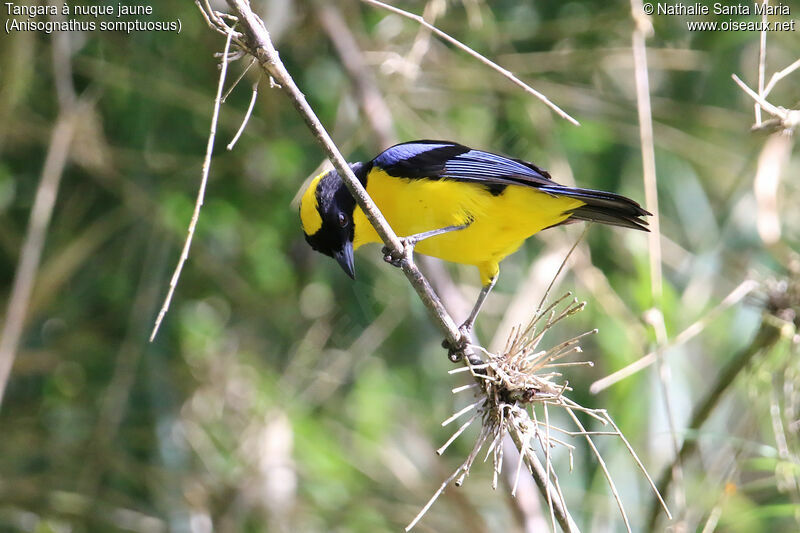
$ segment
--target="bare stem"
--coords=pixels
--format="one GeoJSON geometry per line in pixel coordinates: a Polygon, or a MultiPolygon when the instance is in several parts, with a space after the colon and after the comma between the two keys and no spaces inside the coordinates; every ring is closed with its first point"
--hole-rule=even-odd
{"type": "MultiPolygon", "coordinates": [[[[246,0],[228,0],[242,33],[234,36],[233,42],[240,42],[244,50],[254,56],[265,73],[275,80],[282,91],[286,93],[292,103],[323,148],[346,185],[389,250],[404,257],[401,268],[449,342],[457,343],[462,340],[453,320],[444,308],[425,277],[420,272],[396,235],[347,164],[282,63],[261,20],[253,14],[246,0]]],[[[511,434],[543,497],[552,507],[555,520],[565,532],[578,532],[578,527],[570,516],[554,472],[549,468],[545,469],[530,444],[531,436],[524,435],[517,427],[511,434]]],[[[483,446],[488,444],[488,454],[494,454],[495,473],[499,475],[503,459],[500,447],[502,433],[491,438],[491,428],[484,424],[473,451],[461,467],[448,478],[425,507],[409,526],[413,526],[425,513],[431,504],[451,482],[460,485],[483,446]]],[[[481,365],[467,367],[479,384],[488,376],[479,369],[481,365]]],[[[395,8],[374,0],[364,0],[369,3],[397,12],[395,8]]],[[[546,320],[549,325],[567,315],[554,313],[546,320]]],[[[220,25],[213,13],[207,13],[206,17],[212,25],[220,25]]],[[[566,387],[566,382],[563,387],[551,393],[558,398],[566,387]]],[[[468,422],[456,431],[455,439],[469,423],[468,422]]],[[[446,35],[431,26],[430,30],[440,36],[446,35]]],[[[464,414],[475,407],[471,406],[456,415],[464,414]]],[[[519,421],[530,420],[526,412],[524,419],[519,415],[519,421]]],[[[563,350],[571,350],[572,344],[565,344],[563,350]]],[[[473,365],[472,360],[467,356],[467,365],[473,365]]],[[[456,41],[448,36],[444,38],[450,42],[456,41]]],[[[469,421],[478,419],[473,415],[469,421]]],[[[472,54],[483,58],[472,50],[472,54]]],[[[571,406],[572,410],[580,406],[571,406]]]]}
{"type": "Polygon", "coordinates": [[[59,117],[52,132],[50,143],[31,212],[29,221],[8,303],[0,340],[0,403],[2,401],[22,333],[29,302],[38,270],[46,236],[61,179],[75,128],[76,116],[70,112],[59,117]]]}
{"type": "MultiPolygon", "coordinates": [[[[707,394],[705,398],[694,410],[687,432],[697,432],[705,422],[739,373],[743,370],[756,354],[769,349],[780,339],[781,334],[780,321],[771,315],[765,315],[760,326],[759,330],[748,347],[735,354],[722,370],[718,374],[716,381],[707,394]]],[[[698,438],[690,438],[684,440],[683,444],[672,465],[665,469],[658,483],[658,492],[665,497],[673,479],[671,473],[676,463],[684,463],[691,454],[698,448],[698,438]]],[[[658,505],[654,504],[650,512],[650,526],[648,530],[656,531],[655,525],[658,514],[658,505]]]]}
{"type": "Polygon", "coordinates": [[[700,333],[724,311],[737,303],[758,286],[754,280],[745,280],[729,294],[715,307],[681,332],[671,341],[660,346],[655,350],[617,371],[593,383],[590,387],[590,393],[596,394],[616,383],[642,370],[655,362],[658,354],[686,342],[700,333]]]}
{"type": "MultiPolygon", "coordinates": [[[[765,29],[762,29],[760,35],[760,45],[758,71],[758,92],[759,96],[764,97],[765,70],[766,58],[766,42],[767,34],[765,29]]],[[[761,109],[758,103],[755,103],[754,106],[756,126],[760,126],[762,122],[761,109]]],[[[768,0],[763,0],[762,4],[765,8],[762,17],[762,28],[767,25],[767,12],[766,8],[768,4],[768,0]]]]}
{"type": "Polygon", "coordinates": [[[535,317],[540,314],[541,309],[548,297],[557,279],[561,273],[570,257],[578,245],[587,233],[592,224],[591,222],[586,224],[583,231],[569,250],[565,256],[558,269],[544,293],[534,314],[535,317]]]}
{"type": "Polygon", "coordinates": [[[562,499],[551,482],[544,467],[535,454],[531,452],[531,448],[522,439],[517,431],[511,431],[509,432],[515,444],[523,456],[523,460],[528,467],[536,484],[548,503],[552,502],[555,518],[559,525],[565,533],[575,533],[579,532],[579,528],[570,515],[565,506],[562,499]]]}
{"type": "Polygon", "coordinates": [[[736,74],[732,74],[732,79],[755,101],[761,106],[760,107],[774,116],[786,120],[788,117],[788,112],[784,109],[779,108],[770,103],[760,95],[756,93],[739,78],[736,74]]]}
{"type": "Polygon", "coordinates": [[[397,143],[391,112],[369,71],[366,66],[363,53],[335,3],[324,1],[318,1],[318,15],[323,27],[334,46],[340,59],[354,86],[362,109],[362,115],[375,134],[378,142],[383,150],[397,143]]]}
{"type": "Polygon", "coordinates": [[[622,501],[615,484],[602,456],[591,438],[591,435],[586,432],[585,428],[571,408],[565,407],[566,411],[578,428],[583,433],[588,445],[594,454],[611,490],[620,512],[625,526],[628,533],[631,533],[630,523],[622,501]]]}
{"type": "MultiPolygon", "coordinates": [[[[245,0],[227,0],[230,6],[236,14],[243,29],[249,52],[254,55],[265,72],[274,78],[286,94],[324,150],[336,169],[384,243],[389,249],[399,255],[403,255],[403,248],[398,238],[354,174],[281,61],[261,20],[254,14],[245,0]]],[[[428,282],[409,257],[402,263],[402,269],[448,341],[454,345],[460,343],[461,335],[454,321],[449,315],[428,282]]]]}
{"type": "Polygon", "coordinates": [[[632,14],[635,24],[632,36],[632,45],[634,60],[637,102],[646,204],[647,209],[654,214],[650,220],[649,247],[652,303],[656,307],[660,307],[663,289],[661,261],[660,230],[660,217],[659,213],[653,131],[646,49],[646,33],[652,30],[649,19],[644,13],[641,0],[631,0],[632,14]]]}
{"type": "Polygon", "coordinates": [[[10,376],[23,330],[32,292],[38,272],[47,232],[77,123],[87,102],[77,100],[73,86],[68,32],[55,32],[52,58],[52,64],[57,98],[60,112],[53,128],[39,183],[36,192],[12,285],[0,336],[0,406],[10,376]]]}
{"type": "Polygon", "coordinates": [[[229,151],[233,149],[234,146],[240,137],[246,127],[247,124],[253,111],[258,94],[258,82],[253,84],[252,91],[251,99],[249,105],[242,123],[239,129],[233,138],[230,142],[226,147],[229,151]]]}
{"type": "Polygon", "coordinates": [[[222,63],[212,117],[205,158],[202,167],[201,180],[192,217],[188,228],[187,235],[179,260],[171,279],[168,291],[154,324],[149,341],[153,341],[168,310],[183,268],[188,256],[202,205],[203,205],[206,187],[210,170],[211,158],[216,135],[216,131],[223,90],[228,66],[228,54],[233,36],[233,31],[228,31],[222,58],[222,63]]]}
{"type": "Polygon", "coordinates": [[[415,21],[421,25],[428,29],[439,37],[462,50],[499,73],[524,90],[528,93],[536,97],[560,116],[574,125],[580,125],[578,121],[564,111],[550,100],[543,94],[517,78],[513,73],[487,58],[448,34],[440,30],[426,21],[422,17],[376,0],[361,0],[366,3],[384,9],[401,16],[415,21]]]}
{"type": "Polygon", "coordinates": [[[779,81],[789,75],[796,70],[800,68],[800,59],[798,59],[787,67],[773,74],[770,79],[763,91],[761,97],[766,98],[767,97],[778,81],[779,81]]]}

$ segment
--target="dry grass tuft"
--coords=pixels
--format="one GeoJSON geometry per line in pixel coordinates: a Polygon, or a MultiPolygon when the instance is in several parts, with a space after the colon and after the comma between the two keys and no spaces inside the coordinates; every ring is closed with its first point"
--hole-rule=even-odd
{"type": "Polygon", "coordinates": [[[767,312],[787,322],[793,323],[796,328],[800,329],[800,261],[796,260],[790,268],[790,277],[783,279],[768,280],[764,285],[766,295],[765,308],[767,312]]]}
{"type": "Polygon", "coordinates": [[[591,437],[604,435],[619,437],[643,473],[668,516],[669,512],[649,476],[630,445],[606,411],[584,407],[565,395],[571,390],[560,369],[572,366],[593,366],[592,361],[563,361],[567,356],[582,352],[579,343],[581,338],[596,333],[596,329],[582,333],[546,349],[539,348],[547,332],[561,321],[579,313],[586,305],[567,293],[536,313],[528,324],[513,329],[503,350],[495,355],[478,346],[472,346],[486,356],[484,363],[455,369],[449,373],[470,372],[476,382],[453,389],[454,393],[475,390],[476,400],[452,415],[441,425],[448,425],[463,416],[471,414],[436,453],[442,454],[452,442],[477,420],[481,419],[481,428],[472,450],[461,465],[448,477],[406,529],[413,528],[450,483],[460,486],[468,475],[475,461],[484,449],[484,462],[492,457],[494,489],[502,471],[504,459],[502,441],[511,436],[520,452],[512,492],[514,496],[522,467],[526,463],[533,475],[540,456],[544,460],[547,497],[552,526],[555,531],[557,509],[564,510],[558,521],[564,530],[571,521],[552,461],[552,450],[561,447],[569,454],[570,472],[573,467],[573,451],[577,448],[567,440],[574,438],[584,438],[602,469],[617,503],[626,528],[630,531],[629,521],[610,473],[591,437]],[[551,423],[549,410],[554,407],[564,410],[575,426],[571,429],[565,429],[551,423]],[[584,413],[610,429],[604,431],[587,431],[575,412],[584,413]]]}

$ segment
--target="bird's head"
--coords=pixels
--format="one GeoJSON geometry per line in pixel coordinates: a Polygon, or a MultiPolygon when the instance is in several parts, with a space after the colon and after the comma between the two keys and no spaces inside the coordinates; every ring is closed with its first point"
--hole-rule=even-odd
{"type": "Polygon", "coordinates": [[[336,171],[333,170],[315,177],[301,198],[300,209],[301,224],[307,241],[314,250],[334,258],[348,275],[354,279],[354,251],[353,246],[354,234],[353,214],[355,207],[355,201],[336,171]]]}

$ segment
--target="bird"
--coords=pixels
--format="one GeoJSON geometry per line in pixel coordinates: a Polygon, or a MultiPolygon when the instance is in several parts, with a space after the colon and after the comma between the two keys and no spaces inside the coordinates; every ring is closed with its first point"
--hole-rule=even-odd
{"type": "MultiPolygon", "coordinates": [[[[468,317],[460,327],[464,339],[468,338],[483,304],[498,279],[500,262],[518,249],[532,235],[549,228],[584,221],[647,231],[647,221],[641,217],[652,215],[633,200],[615,193],[560,185],[543,169],[530,162],[468,147],[455,142],[435,140],[415,140],[394,145],[367,162],[350,163],[350,167],[396,234],[416,253],[477,267],[482,285],[480,294],[468,317]]],[[[336,169],[315,176],[302,196],[300,204],[300,220],[306,241],[316,251],[334,258],[349,277],[355,278],[354,251],[365,244],[382,242],[378,234],[354,199],[336,169]]],[[[398,267],[401,258],[386,257],[398,267]]]]}

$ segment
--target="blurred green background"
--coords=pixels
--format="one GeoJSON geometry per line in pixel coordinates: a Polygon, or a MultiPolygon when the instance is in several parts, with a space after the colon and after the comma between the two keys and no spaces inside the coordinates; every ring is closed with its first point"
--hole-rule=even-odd
{"type": "MultiPolygon", "coordinates": [[[[70,532],[97,531],[399,531],[470,450],[478,429],[472,428],[440,458],[433,453],[452,433],[439,423],[471,399],[449,392],[466,379],[452,374],[437,331],[403,276],[382,261],[377,246],[357,253],[355,283],[303,241],[295,200],[302,183],[321,166],[325,156],[287,99],[252,68],[222,108],[206,201],[173,305],[154,344],[147,340],[186,234],[207,139],[224,38],[209,29],[194,4],[188,2],[153,2],[153,20],[181,20],[182,33],[0,33],[0,292],[5,312],[32,206],[59,113],[74,98],[87,102],[76,123],[15,362],[0,412],[0,531],[70,532]],[[254,82],[260,79],[260,95],[246,130],[233,151],[224,150],[243,119],[254,82]]],[[[487,2],[483,0],[398,2],[530,82],[583,124],[572,126],[495,72],[404,19],[353,0],[334,2],[253,0],[292,75],[349,160],[369,159],[394,140],[448,139],[534,161],[563,183],[615,191],[645,202],[631,43],[634,26],[628,2],[487,2]],[[371,123],[363,113],[365,96],[379,100],[371,123]],[[343,56],[358,59],[354,73],[343,67],[343,56]]],[[[653,306],[646,235],[595,226],[553,293],[571,290],[589,306],[546,338],[548,346],[596,326],[600,333],[583,341],[584,355],[596,366],[567,368],[572,397],[588,407],[608,409],[656,478],[675,456],[665,398],[669,399],[677,440],[698,439],[699,449],[688,458],[667,499],[678,520],[649,525],[652,495],[621,442],[608,436],[596,438],[637,530],[797,531],[800,523],[798,472],[798,354],[791,330],[729,383],[702,431],[685,432],[690,415],[727,362],[750,343],[761,320],[765,290],[758,291],[712,320],[694,339],[668,351],[663,377],[653,366],[595,396],[588,385],[654,349],[658,330],[644,318],[653,306]]],[[[788,279],[800,238],[800,161],[786,140],[776,188],[780,236],[765,239],[756,226],[764,206],[755,200],[754,180],[768,132],[751,133],[753,103],[731,80],[732,73],[757,86],[759,34],[754,32],[687,32],[686,21],[728,19],[655,15],[648,47],[664,270],[663,320],[670,339],[704,316],[745,279],[788,279]]],[[[503,263],[500,281],[477,325],[480,338],[503,340],[511,325],[528,318],[581,227],[548,230],[503,263]]],[[[530,488],[513,501],[506,486],[491,490],[491,465],[478,463],[463,488],[450,488],[417,527],[419,531],[524,531],[541,504],[530,488]]],[[[569,439],[576,447],[573,473],[562,449],[554,457],[568,506],[584,531],[622,531],[622,523],[601,472],[582,439],[569,439]]],[[[474,268],[426,262],[459,321],[480,287],[474,268]]],[[[800,58],[797,31],[767,34],[767,76],[800,58]]],[[[776,85],[768,100],[787,108],[800,101],[800,71],[776,85]]],[[[246,59],[230,64],[229,85],[247,65],[246,59]]]]}

